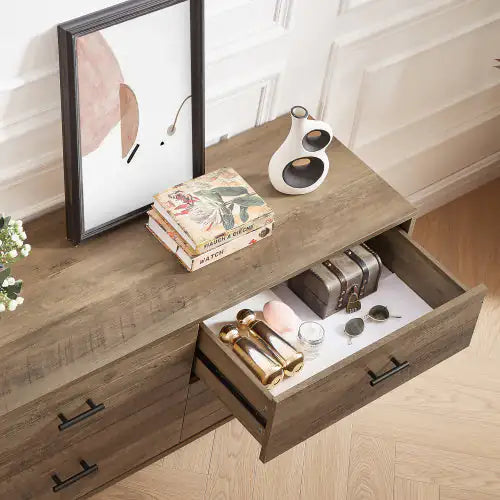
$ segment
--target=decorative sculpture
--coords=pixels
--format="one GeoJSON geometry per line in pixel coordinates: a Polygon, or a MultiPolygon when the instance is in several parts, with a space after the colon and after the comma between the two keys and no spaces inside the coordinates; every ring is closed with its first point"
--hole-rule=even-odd
{"type": "Polygon", "coordinates": [[[281,146],[273,155],[269,164],[269,178],[274,188],[281,193],[294,195],[305,194],[313,191],[319,187],[325,179],[329,169],[329,161],[325,151],[332,139],[332,128],[324,122],[307,118],[310,117],[307,109],[301,106],[296,106],[291,109],[292,124],[289,134],[281,146]]]}

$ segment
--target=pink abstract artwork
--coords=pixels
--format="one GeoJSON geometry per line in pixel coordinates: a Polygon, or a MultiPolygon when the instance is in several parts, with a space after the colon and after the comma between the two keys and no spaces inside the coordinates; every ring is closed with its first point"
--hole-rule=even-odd
{"type": "Polygon", "coordinates": [[[113,52],[100,32],[94,32],[77,39],[76,47],[78,66],[78,78],[81,154],[85,156],[98,149],[102,142],[113,128],[120,120],[121,116],[120,103],[120,86],[123,82],[123,75],[119,64],[113,52]]]}

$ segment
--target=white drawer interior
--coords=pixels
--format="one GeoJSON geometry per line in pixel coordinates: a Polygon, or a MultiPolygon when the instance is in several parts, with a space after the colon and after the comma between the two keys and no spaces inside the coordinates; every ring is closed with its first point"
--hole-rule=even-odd
{"type": "Polygon", "coordinates": [[[221,327],[228,323],[234,323],[238,310],[248,308],[260,314],[265,303],[271,300],[281,300],[290,306],[299,318],[299,323],[296,330],[281,335],[297,348],[297,329],[301,322],[314,321],[321,323],[325,330],[325,340],[321,346],[318,355],[313,359],[306,359],[303,369],[295,376],[286,378],[279,384],[269,390],[273,396],[278,396],[294,386],[404,326],[433,310],[430,306],[395,274],[384,267],[380,279],[378,290],[361,300],[362,309],[356,313],[348,314],[343,310],[336,313],[325,319],[320,318],[298,297],[287,286],[285,282],[270,290],[266,290],[208,319],[204,323],[214,335],[218,336],[221,327]],[[402,319],[392,318],[380,324],[365,318],[365,331],[349,344],[343,328],[347,321],[355,317],[364,317],[372,306],[378,304],[385,305],[393,315],[401,315],[402,319]]]}

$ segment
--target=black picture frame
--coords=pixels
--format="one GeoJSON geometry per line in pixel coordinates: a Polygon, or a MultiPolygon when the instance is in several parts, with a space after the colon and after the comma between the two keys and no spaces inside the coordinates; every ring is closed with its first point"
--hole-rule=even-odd
{"type": "Polygon", "coordinates": [[[63,150],[67,238],[76,244],[128,221],[142,214],[150,208],[150,204],[136,209],[124,215],[89,230],[84,231],[84,222],[79,120],[76,43],[78,37],[184,2],[190,2],[191,85],[192,101],[192,142],[193,178],[205,174],[205,143],[204,62],[204,0],[132,0],[89,14],[61,24],[57,27],[58,35],[63,143],[63,150]]]}

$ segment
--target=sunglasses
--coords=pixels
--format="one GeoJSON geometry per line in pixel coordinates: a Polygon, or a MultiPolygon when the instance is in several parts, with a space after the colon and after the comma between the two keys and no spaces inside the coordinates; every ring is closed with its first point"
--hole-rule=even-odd
{"type": "MultiPolygon", "coordinates": [[[[378,322],[384,322],[391,318],[400,318],[403,316],[391,315],[387,307],[382,305],[378,305],[371,307],[364,319],[369,319],[378,322]]],[[[353,318],[346,323],[344,329],[344,333],[349,337],[348,344],[352,344],[352,338],[356,337],[363,333],[365,325],[365,322],[363,318],[353,318]]]]}
{"type": "Polygon", "coordinates": [[[374,321],[380,322],[384,322],[390,318],[402,318],[402,316],[396,315],[391,315],[387,307],[382,305],[378,305],[371,307],[364,319],[370,319],[374,321]]]}

